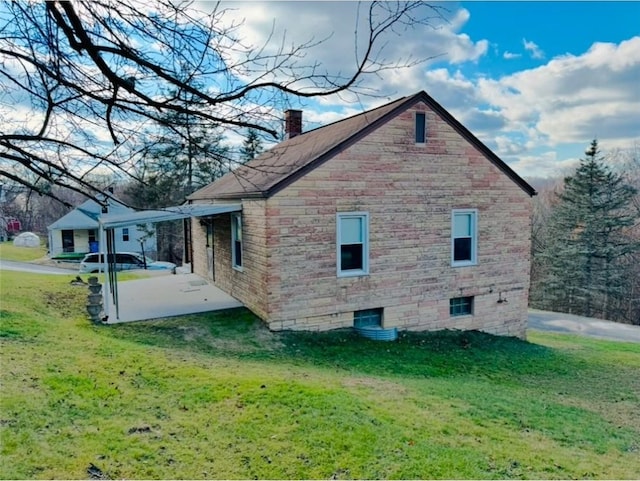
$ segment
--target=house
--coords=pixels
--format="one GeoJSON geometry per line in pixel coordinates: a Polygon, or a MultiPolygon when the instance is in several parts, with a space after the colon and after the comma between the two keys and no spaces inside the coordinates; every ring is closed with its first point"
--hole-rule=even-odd
{"type": "Polygon", "coordinates": [[[526,328],[530,262],[531,187],[424,91],[303,134],[301,111],[288,111],[285,118],[287,139],[259,157],[190,195],[191,204],[238,205],[236,211],[191,222],[192,270],[242,302],[273,329],[318,330],[368,325],[405,330],[472,329],[501,335],[524,336],[526,328]]]}
{"type": "MultiPolygon", "coordinates": [[[[62,217],[52,224],[48,226],[49,252],[50,257],[54,259],[81,259],[87,252],[100,252],[99,225],[98,219],[104,214],[117,214],[132,213],[136,211],[108,196],[105,210],[99,203],[89,199],[62,217]]],[[[157,250],[155,231],[153,224],[145,224],[142,229],[135,226],[123,227],[114,230],[114,251],[121,252],[140,252],[144,251],[145,255],[154,256],[157,250]]]]}

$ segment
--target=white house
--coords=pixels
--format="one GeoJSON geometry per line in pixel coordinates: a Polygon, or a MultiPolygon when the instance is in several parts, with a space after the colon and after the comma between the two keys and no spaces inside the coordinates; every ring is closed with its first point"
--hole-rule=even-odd
{"type": "MultiPolygon", "coordinates": [[[[105,210],[96,201],[88,200],[52,224],[48,226],[49,250],[51,258],[80,259],[85,253],[104,251],[99,244],[99,219],[102,214],[118,214],[131,213],[136,211],[109,197],[105,210]]],[[[115,229],[114,242],[114,252],[143,252],[154,257],[157,251],[155,228],[153,224],[145,224],[141,226],[132,226],[115,229]]]]}

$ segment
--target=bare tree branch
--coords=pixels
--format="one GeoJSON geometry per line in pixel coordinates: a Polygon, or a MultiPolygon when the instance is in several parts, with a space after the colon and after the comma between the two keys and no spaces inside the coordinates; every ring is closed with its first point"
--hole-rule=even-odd
{"type": "Polygon", "coordinates": [[[129,3],[124,0],[78,0],[70,2],[56,0],[44,3],[9,2],[0,13],[0,137],[0,175],[44,195],[57,196],[38,184],[39,179],[55,185],[66,185],[95,199],[98,187],[90,177],[103,169],[121,176],[134,172],[135,148],[144,132],[141,126],[162,123],[172,114],[182,115],[232,131],[241,132],[251,129],[276,137],[279,130],[279,105],[289,99],[327,96],[347,91],[368,94],[362,82],[368,76],[378,75],[386,69],[411,66],[425,59],[383,59],[383,52],[389,37],[429,23],[433,16],[440,17],[440,8],[420,2],[372,2],[367,8],[366,32],[355,31],[355,61],[349,73],[330,72],[317,62],[306,60],[306,52],[327,40],[313,40],[288,46],[283,37],[275,50],[273,34],[262,46],[244,45],[242,24],[226,22],[226,10],[217,3],[208,14],[194,10],[192,3],[169,0],[143,0],[129,3]],[[364,46],[356,43],[361,34],[366,39],[364,46]],[[181,101],[185,94],[192,100],[187,103],[181,101]],[[21,175],[24,168],[31,175],[21,175]]]}

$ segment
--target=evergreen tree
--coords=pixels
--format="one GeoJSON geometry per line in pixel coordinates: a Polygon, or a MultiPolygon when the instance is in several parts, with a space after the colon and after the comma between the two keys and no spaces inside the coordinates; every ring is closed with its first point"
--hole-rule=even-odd
{"type": "MultiPolygon", "coordinates": [[[[215,125],[184,113],[170,113],[164,117],[160,128],[149,132],[141,148],[142,158],[140,168],[144,171],[143,180],[149,189],[153,183],[164,190],[156,194],[163,205],[145,205],[140,207],[160,207],[183,202],[186,196],[221,176],[229,170],[229,149],[222,144],[223,136],[215,125]]],[[[196,101],[192,96],[184,93],[179,93],[186,108],[196,101]]]]}
{"type": "Polygon", "coordinates": [[[248,129],[246,139],[244,140],[242,148],[240,150],[240,161],[243,163],[253,159],[260,155],[263,151],[262,141],[259,136],[257,131],[254,129],[248,129]]]}
{"type": "Polygon", "coordinates": [[[558,202],[551,214],[549,222],[549,241],[541,254],[547,267],[546,274],[538,288],[544,307],[589,316],[612,318],[612,308],[620,301],[627,279],[622,261],[639,246],[626,234],[638,215],[630,208],[636,190],[624,182],[623,177],[612,172],[603,162],[598,150],[598,144],[595,139],[591,144],[575,173],[564,180],[564,190],[558,195],[558,202]]]}
{"type": "MultiPolygon", "coordinates": [[[[140,147],[141,157],[136,164],[136,177],[141,181],[130,184],[127,190],[130,205],[142,209],[153,209],[182,204],[188,195],[218,178],[228,171],[230,164],[228,147],[223,145],[223,137],[216,126],[186,113],[168,113],[158,128],[147,132],[144,144],[140,147]]],[[[175,262],[181,262],[183,255],[183,232],[182,221],[157,223],[158,258],[175,262]]],[[[195,100],[184,92],[178,94],[187,109],[195,100]]]]}

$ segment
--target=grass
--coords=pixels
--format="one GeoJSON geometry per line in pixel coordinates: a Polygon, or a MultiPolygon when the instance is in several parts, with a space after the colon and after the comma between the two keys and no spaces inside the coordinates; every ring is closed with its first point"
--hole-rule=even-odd
{"type": "Polygon", "coordinates": [[[87,292],[63,277],[4,271],[0,274],[2,299],[0,328],[2,385],[0,404],[0,478],[72,479],[94,477],[184,479],[222,478],[317,479],[323,478],[562,479],[578,478],[637,479],[640,468],[640,345],[580,338],[575,336],[532,333],[528,342],[473,332],[403,333],[397,342],[383,343],[361,339],[348,330],[325,333],[271,333],[246,309],[114,326],[91,326],[83,310],[87,292]]]}
{"type": "Polygon", "coordinates": [[[14,246],[12,241],[7,242],[0,242],[0,259],[6,260],[28,262],[43,258],[47,254],[47,250],[46,246],[42,245],[39,247],[26,247],[14,246]]]}

